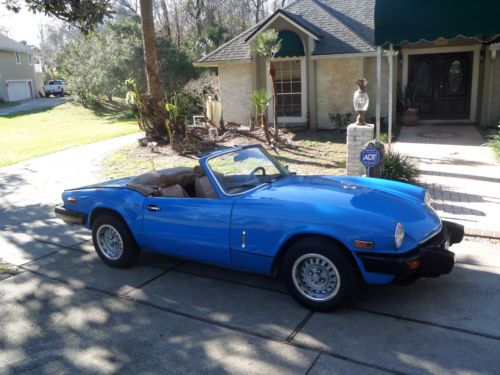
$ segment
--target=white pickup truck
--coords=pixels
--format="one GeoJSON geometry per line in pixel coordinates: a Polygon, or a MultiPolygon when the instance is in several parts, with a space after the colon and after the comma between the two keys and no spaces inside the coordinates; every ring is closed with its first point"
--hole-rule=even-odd
{"type": "Polygon", "coordinates": [[[45,85],[44,86],[45,95],[47,96],[52,95],[57,96],[55,95],[63,96],[64,94],[65,83],[61,80],[51,80],[45,85]]]}

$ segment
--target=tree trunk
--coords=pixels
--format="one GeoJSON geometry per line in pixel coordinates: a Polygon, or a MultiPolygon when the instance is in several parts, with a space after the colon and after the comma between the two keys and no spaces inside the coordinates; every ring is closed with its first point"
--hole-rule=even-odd
{"type": "Polygon", "coordinates": [[[171,41],[172,40],[170,22],[169,11],[167,5],[167,1],[165,0],[161,0],[160,2],[162,10],[164,17],[164,21],[163,30],[164,30],[169,41],[171,41]]]}
{"type": "Polygon", "coordinates": [[[265,116],[265,114],[261,114],[261,122],[264,132],[266,140],[266,141],[270,146],[271,144],[271,139],[268,126],[267,120],[265,116]]]}
{"type": "Polygon", "coordinates": [[[277,102],[276,87],[275,74],[275,70],[274,65],[272,60],[271,59],[269,66],[269,74],[271,79],[272,85],[273,106],[274,116],[274,136],[275,140],[277,140],[279,136],[278,130],[279,128],[277,110],[278,107],[277,102]]]}
{"type": "Polygon", "coordinates": [[[154,24],[152,6],[152,0],[140,0],[141,24],[142,30],[145,67],[147,82],[147,91],[142,99],[144,105],[141,109],[146,113],[142,113],[143,123],[145,133],[148,140],[159,142],[164,142],[168,140],[168,134],[165,121],[166,119],[165,106],[165,101],[160,79],[154,24]]]}

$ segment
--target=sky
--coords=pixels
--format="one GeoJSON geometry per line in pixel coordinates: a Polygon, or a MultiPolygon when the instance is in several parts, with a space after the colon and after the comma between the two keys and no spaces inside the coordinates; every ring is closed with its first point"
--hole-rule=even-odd
{"type": "Polygon", "coordinates": [[[0,4],[0,29],[7,29],[7,35],[18,42],[24,40],[29,43],[27,44],[39,46],[39,42],[38,38],[39,32],[39,27],[44,24],[50,24],[58,21],[53,18],[40,14],[34,14],[23,8],[18,14],[7,10],[4,6],[0,4]]]}

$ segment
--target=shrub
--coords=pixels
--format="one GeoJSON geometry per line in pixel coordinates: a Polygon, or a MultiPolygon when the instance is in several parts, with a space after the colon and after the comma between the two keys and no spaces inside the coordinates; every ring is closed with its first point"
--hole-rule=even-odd
{"type": "Polygon", "coordinates": [[[499,160],[500,158],[500,133],[497,133],[497,134],[490,136],[488,140],[488,145],[492,148],[496,155],[499,160]]]}
{"type": "Polygon", "coordinates": [[[382,171],[382,178],[387,179],[403,182],[414,184],[418,183],[419,172],[416,166],[409,160],[408,156],[397,152],[392,152],[385,154],[383,166],[382,171]]]}

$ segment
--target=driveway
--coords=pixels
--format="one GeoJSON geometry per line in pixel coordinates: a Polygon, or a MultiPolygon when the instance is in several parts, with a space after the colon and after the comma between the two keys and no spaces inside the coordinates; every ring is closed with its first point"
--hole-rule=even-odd
{"type": "Polygon", "coordinates": [[[107,268],[95,254],[87,231],[66,226],[53,218],[52,209],[63,188],[93,182],[96,177],[92,161],[113,148],[133,140],[125,138],[77,148],[0,170],[1,185],[0,254],[11,270],[11,275],[0,282],[0,373],[73,374],[77,373],[100,374],[122,373],[143,374],[492,374],[498,373],[498,358],[500,354],[500,257],[499,244],[480,239],[470,239],[455,247],[459,263],[450,275],[436,279],[423,280],[407,287],[389,286],[367,287],[356,302],[334,313],[314,313],[296,304],[277,280],[144,252],[136,266],[123,270],[107,268]]]}
{"type": "Polygon", "coordinates": [[[500,164],[496,160],[492,150],[485,145],[485,140],[475,127],[467,125],[434,125],[430,124],[413,127],[403,127],[394,146],[395,149],[411,156],[417,163],[421,173],[423,183],[427,185],[433,200],[433,206],[443,218],[459,222],[464,225],[470,234],[500,237],[500,164]]]}
{"type": "Polygon", "coordinates": [[[3,108],[0,108],[0,116],[29,111],[44,109],[54,107],[58,105],[63,104],[70,100],[69,98],[65,97],[51,97],[47,98],[38,98],[26,100],[20,102],[16,105],[3,108]]]}

